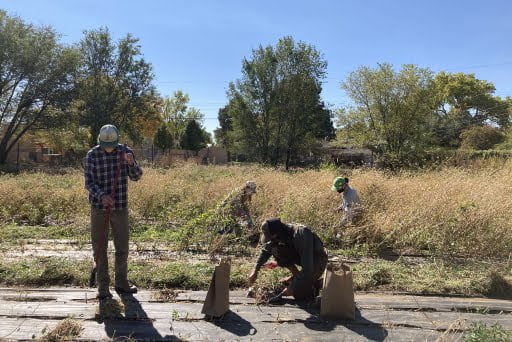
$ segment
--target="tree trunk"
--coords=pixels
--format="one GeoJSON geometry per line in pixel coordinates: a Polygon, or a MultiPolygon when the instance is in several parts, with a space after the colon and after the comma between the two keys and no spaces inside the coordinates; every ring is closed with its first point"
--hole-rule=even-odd
{"type": "Polygon", "coordinates": [[[0,164],[5,164],[7,159],[7,155],[8,155],[10,149],[8,148],[9,144],[9,140],[11,139],[12,135],[12,134],[8,128],[4,133],[4,135],[0,141],[0,164]]]}
{"type": "Polygon", "coordinates": [[[291,155],[291,149],[287,149],[285,165],[286,172],[287,171],[289,170],[291,155]]]}
{"type": "Polygon", "coordinates": [[[2,165],[6,163],[9,150],[7,150],[7,142],[2,141],[0,144],[0,165],[2,165]]]}

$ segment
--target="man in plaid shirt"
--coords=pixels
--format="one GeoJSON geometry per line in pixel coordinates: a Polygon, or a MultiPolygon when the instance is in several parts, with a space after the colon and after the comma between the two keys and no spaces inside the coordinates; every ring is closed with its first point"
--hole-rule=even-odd
{"type": "Polygon", "coordinates": [[[115,290],[120,294],[137,292],[137,288],[127,282],[127,262],[129,247],[128,196],[128,178],[135,182],[142,177],[142,170],[136,161],[131,149],[118,143],[119,135],[117,128],[112,125],[105,125],[100,130],[98,138],[98,145],[88,151],[85,164],[85,186],[89,193],[89,199],[91,206],[91,235],[94,257],[96,261],[98,292],[98,299],[112,298],[109,290],[110,280],[108,272],[107,246],[108,242],[108,227],[104,227],[107,212],[106,208],[111,208],[109,220],[115,248],[115,290]],[[111,196],[119,164],[121,165],[114,198],[111,196]]]}

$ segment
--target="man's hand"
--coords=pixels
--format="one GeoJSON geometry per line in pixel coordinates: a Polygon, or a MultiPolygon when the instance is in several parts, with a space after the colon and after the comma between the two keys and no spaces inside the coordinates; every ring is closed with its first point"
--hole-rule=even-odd
{"type": "Polygon", "coordinates": [[[106,208],[107,207],[112,207],[114,205],[114,201],[110,195],[103,195],[101,198],[102,205],[106,208]]]}
{"type": "Polygon", "coordinates": [[[255,268],[250,275],[249,278],[249,286],[252,286],[257,279],[258,272],[255,268]]]}
{"type": "Polygon", "coordinates": [[[127,162],[129,166],[133,166],[134,164],[134,157],[132,153],[124,153],[124,158],[127,162]]]}

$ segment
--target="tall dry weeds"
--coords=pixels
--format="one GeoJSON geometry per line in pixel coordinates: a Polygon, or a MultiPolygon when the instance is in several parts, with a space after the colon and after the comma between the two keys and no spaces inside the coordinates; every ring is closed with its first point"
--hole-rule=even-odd
{"type": "MultiPolygon", "coordinates": [[[[256,225],[271,216],[281,217],[285,222],[300,222],[311,226],[327,243],[339,230],[340,215],[332,210],[339,205],[341,197],[330,190],[331,180],[339,174],[348,175],[351,185],[358,190],[365,206],[364,217],[354,226],[345,228],[343,233],[345,241],[363,243],[376,247],[387,247],[417,250],[428,250],[435,253],[480,256],[507,257],[512,249],[512,196],[512,161],[469,169],[455,168],[391,174],[375,170],[355,170],[337,173],[331,170],[309,170],[289,173],[259,166],[197,166],[187,165],[171,169],[146,169],[142,180],[130,184],[130,214],[136,220],[147,220],[164,226],[169,222],[185,224],[198,218],[216,205],[232,190],[250,179],[256,181],[258,188],[250,206],[256,225]]],[[[40,224],[48,221],[87,220],[88,204],[81,171],[65,175],[51,175],[39,173],[29,173],[16,176],[0,176],[0,218],[21,223],[40,224]]],[[[197,235],[204,236],[209,227],[196,227],[197,235]]]]}

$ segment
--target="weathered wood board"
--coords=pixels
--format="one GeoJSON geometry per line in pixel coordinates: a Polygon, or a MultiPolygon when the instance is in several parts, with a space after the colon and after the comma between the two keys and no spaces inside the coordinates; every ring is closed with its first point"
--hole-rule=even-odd
{"type": "Polygon", "coordinates": [[[99,303],[94,297],[96,291],[89,289],[64,287],[60,288],[0,288],[0,339],[15,340],[28,340],[41,337],[43,329],[53,329],[63,318],[72,317],[81,321],[84,329],[80,336],[81,340],[109,340],[125,337],[142,340],[230,341],[235,340],[272,341],[360,341],[368,340],[411,341],[434,341],[439,338],[456,340],[473,322],[498,323],[512,331],[512,302],[482,298],[462,298],[403,296],[383,294],[356,294],[358,312],[355,321],[337,321],[327,320],[319,316],[319,309],[313,305],[300,306],[291,300],[280,306],[256,306],[253,299],[246,298],[244,291],[231,291],[230,296],[230,312],[218,321],[206,321],[201,313],[202,302],[206,295],[205,291],[181,291],[173,302],[164,302],[155,299],[155,291],[141,291],[136,295],[123,298],[124,310],[118,318],[105,320],[97,318],[99,303]]]}

